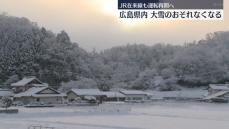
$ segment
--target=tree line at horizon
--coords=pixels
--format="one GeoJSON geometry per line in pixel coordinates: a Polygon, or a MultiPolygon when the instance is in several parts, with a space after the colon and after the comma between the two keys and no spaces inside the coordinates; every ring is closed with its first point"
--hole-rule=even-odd
{"type": "Polygon", "coordinates": [[[45,82],[56,88],[60,88],[64,90],[75,87],[80,88],[99,88],[103,90],[108,90],[112,88],[120,88],[139,89],[144,90],[148,89],[161,90],[176,90],[182,87],[195,87],[206,86],[211,83],[225,83],[229,82],[229,32],[217,32],[207,34],[206,38],[197,42],[187,43],[183,45],[156,44],[152,46],[148,46],[140,44],[127,45],[115,47],[98,52],[94,51],[88,52],[78,46],[78,44],[71,41],[68,35],[64,30],[56,34],[43,27],[39,27],[36,23],[30,21],[26,18],[19,18],[2,14],[0,17],[0,85],[7,87],[12,83],[17,81],[25,76],[35,76],[45,82]]]}

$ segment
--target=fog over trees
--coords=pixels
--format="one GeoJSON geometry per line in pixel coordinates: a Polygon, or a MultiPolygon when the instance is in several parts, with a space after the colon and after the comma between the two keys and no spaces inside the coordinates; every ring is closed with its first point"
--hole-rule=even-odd
{"type": "Polygon", "coordinates": [[[104,90],[108,90],[111,88],[153,89],[158,90],[175,90],[181,87],[193,87],[206,86],[210,83],[225,83],[229,82],[229,32],[217,32],[208,34],[205,39],[197,42],[187,43],[184,45],[179,45],[157,44],[152,46],[140,45],[135,44],[115,47],[99,52],[94,51],[88,52],[78,46],[78,44],[71,41],[68,35],[64,30],[56,34],[44,28],[39,27],[36,23],[32,22],[25,18],[19,18],[1,14],[0,17],[0,85],[8,87],[10,83],[17,81],[25,76],[35,76],[54,87],[58,88],[62,85],[61,89],[76,87],[83,88],[98,87],[104,90]]]}

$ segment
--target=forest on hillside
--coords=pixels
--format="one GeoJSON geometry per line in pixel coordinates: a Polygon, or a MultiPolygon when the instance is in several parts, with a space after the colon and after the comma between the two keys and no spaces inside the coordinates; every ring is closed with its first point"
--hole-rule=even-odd
{"type": "Polygon", "coordinates": [[[26,18],[20,18],[2,14],[0,17],[0,85],[7,87],[12,83],[26,76],[35,76],[47,83],[56,88],[68,89],[73,87],[84,88],[93,88],[97,87],[103,90],[108,90],[112,88],[149,89],[160,90],[175,90],[181,87],[195,87],[206,86],[211,83],[225,83],[229,82],[229,32],[216,32],[207,34],[204,39],[182,45],[156,44],[152,46],[148,46],[140,44],[113,47],[99,52],[95,51],[89,52],[79,47],[80,45],[71,41],[69,36],[64,30],[56,34],[43,27],[39,27],[36,23],[30,21],[26,18]]]}

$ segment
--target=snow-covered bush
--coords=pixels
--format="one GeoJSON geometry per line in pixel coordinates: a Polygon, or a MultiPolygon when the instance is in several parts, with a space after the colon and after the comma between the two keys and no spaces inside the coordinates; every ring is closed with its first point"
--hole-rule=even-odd
{"type": "Polygon", "coordinates": [[[13,100],[11,98],[7,97],[3,97],[0,102],[1,102],[1,106],[7,110],[8,108],[12,106],[13,102],[13,100]]]}

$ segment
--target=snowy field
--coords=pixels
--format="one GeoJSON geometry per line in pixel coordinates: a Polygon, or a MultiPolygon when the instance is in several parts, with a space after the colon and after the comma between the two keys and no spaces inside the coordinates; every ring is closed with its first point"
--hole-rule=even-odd
{"type": "Polygon", "coordinates": [[[31,125],[39,125],[46,126],[55,127],[55,129],[229,129],[229,104],[220,104],[200,103],[188,102],[190,103],[172,102],[156,102],[156,103],[140,105],[142,104],[104,104],[99,106],[89,107],[73,107],[39,108],[19,108],[20,112],[21,113],[12,115],[0,114],[0,129],[27,129],[31,125]]]}

